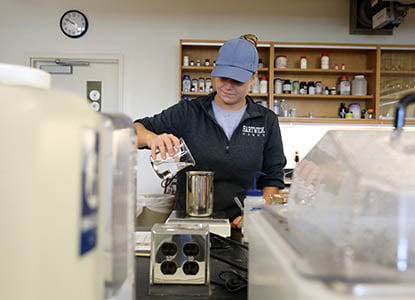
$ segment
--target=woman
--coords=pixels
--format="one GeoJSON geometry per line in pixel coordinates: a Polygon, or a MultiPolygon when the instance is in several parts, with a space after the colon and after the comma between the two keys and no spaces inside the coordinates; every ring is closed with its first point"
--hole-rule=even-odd
{"type": "MultiPolygon", "coordinates": [[[[248,95],[249,89],[257,75],[258,55],[256,48],[257,38],[253,34],[226,41],[219,51],[215,66],[211,74],[214,79],[216,92],[203,96],[191,101],[183,101],[152,117],[134,121],[137,131],[137,148],[150,147],[153,158],[158,149],[164,159],[167,154],[173,155],[175,147],[179,147],[179,138],[184,138],[196,162],[196,167],[186,169],[186,171],[195,170],[214,171],[214,212],[224,212],[234,225],[240,227],[240,210],[234,202],[234,197],[247,189],[252,188],[254,172],[260,171],[266,174],[260,178],[259,185],[263,190],[265,200],[269,199],[269,195],[277,192],[284,187],[283,176],[283,169],[286,163],[277,116],[271,111],[255,103],[248,95]]],[[[180,172],[177,178],[176,209],[185,210],[186,184],[185,172],[180,172]]]]}

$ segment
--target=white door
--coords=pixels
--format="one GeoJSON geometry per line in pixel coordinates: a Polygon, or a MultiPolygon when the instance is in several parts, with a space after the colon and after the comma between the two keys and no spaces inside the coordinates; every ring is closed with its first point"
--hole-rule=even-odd
{"type": "Polygon", "coordinates": [[[52,78],[52,88],[74,92],[84,98],[97,111],[108,113],[123,112],[123,108],[121,84],[121,57],[107,58],[94,58],[82,56],[65,56],[38,55],[29,57],[30,66],[44,70],[50,73],[52,78]]]}

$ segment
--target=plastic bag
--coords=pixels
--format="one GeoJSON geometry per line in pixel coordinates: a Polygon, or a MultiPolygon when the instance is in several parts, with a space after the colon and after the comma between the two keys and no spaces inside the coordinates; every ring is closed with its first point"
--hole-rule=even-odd
{"type": "Polygon", "coordinates": [[[151,210],[160,213],[169,214],[173,208],[174,202],[174,195],[168,194],[137,194],[137,202],[136,217],[140,215],[143,211],[143,207],[146,207],[151,210]]]}

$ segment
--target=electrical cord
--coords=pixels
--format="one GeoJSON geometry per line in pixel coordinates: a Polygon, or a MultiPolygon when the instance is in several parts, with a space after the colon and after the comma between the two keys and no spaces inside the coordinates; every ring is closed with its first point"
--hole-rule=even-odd
{"type": "Polygon", "coordinates": [[[230,238],[225,238],[220,235],[216,234],[212,232],[210,232],[210,235],[215,238],[219,240],[225,241],[233,244],[237,246],[245,249],[248,250],[248,246],[230,238]]]}
{"type": "Polygon", "coordinates": [[[162,188],[167,189],[168,186],[171,185],[174,179],[174,177],[172,178],[167,178],[163,180],[162,179],[161,186],[162,188]]]}
{"type": "Polygon", "coordinates": [[[226,270],[221,272],[220,272],[218,277],[221,279],[221,282],[213,280],[211,280],[211,283],[222,286],[222,287],[226,288],[227,291],[232,292],[236,292],[243,289],[247,288],[247,285],[248,281],[246,277],[237,272],[233,270],[226,270]]]}
{"type": "Polygon", "coordinates": [[[225,258],[219,256],[212,253],[210,255],[211,257],[228,264],[239,269],[243,271],[248,272],[248,268],[238,264],[232,261],[225,258]]]}
{"type": "MultiPolygon", "coordinates": [[[[231,269],[220,272],[218,276],[220,281],[211,280],[211,283],[224,287],[227,291],[232,292],[236,292],[247,288],[247,278],[236,271],[231,269]]],[[[231,244],[246,250],[249,248],[247,246],[229,238],[225,238],[217,234],[210,232],[211,248],[214,249],[229,249],[231,244]]],[[[215,259],[223,262],[244,272],[248,273],[248,268],[235,262],[231,260],[215,254],[211,250],[210,256],[215,259]]]]}

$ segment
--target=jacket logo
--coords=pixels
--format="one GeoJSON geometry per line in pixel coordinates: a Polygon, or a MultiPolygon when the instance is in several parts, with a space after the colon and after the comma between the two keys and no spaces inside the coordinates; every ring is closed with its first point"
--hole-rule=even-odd
{"type": "Polygon", "coordinates": [[[263,127],[249,126],[243,125],[242,129],[242,133],[243,135],[252,136],[265,136],[265,128],[263,127]]]}

